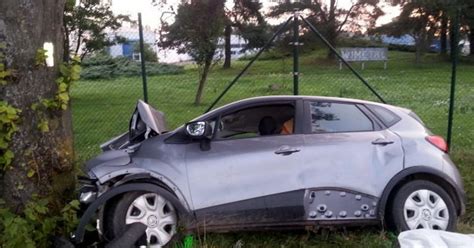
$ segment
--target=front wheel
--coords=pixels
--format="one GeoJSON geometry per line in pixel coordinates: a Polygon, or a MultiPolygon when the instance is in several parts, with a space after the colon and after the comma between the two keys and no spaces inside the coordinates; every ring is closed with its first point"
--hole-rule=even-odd
{"type": "Polygon", "coordinates": [[[139,244],[142,245],[146,245],[149,247],[161,247],[170,244],[173,239],[176,235],[178,220],[178,215],[175,208],[169,200],[159,194],[143,192],[132,192],[130,193],[126,193],[118,202],[114,209],[113,207],[112,219],[108,225],[114,237],[117,237],[125,231],[126,225],[139,222],[147,226],[146,231],[146,244],[139,244]]]}
{"type": "Polygon", "coordinates": [[[422,229],[442,230],[449,231],[454,231],[456,227],[457,216],[455,206],[449,194],[440,186],[431,182],[423,180],[416,180],[403,185],[396,194],[393,201],[392,212],[392,217],[396,228],[399,232],[407,230],[422,229]]]}

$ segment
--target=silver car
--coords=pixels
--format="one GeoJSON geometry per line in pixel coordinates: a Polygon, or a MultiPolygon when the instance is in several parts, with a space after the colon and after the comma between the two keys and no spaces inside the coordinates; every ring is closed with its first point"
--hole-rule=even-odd
{"type": "Polygon", "coordinates": [[[119,239],[134,226],[140,226],[135,245],[169,245],[181,231],[212,231],[280,228],[315,227],[329,225],[347,225],[384,224],[398,231],[421,228],[445,230],[455,230],[457,219],[465,210],[465,199],[461,176],[447,153],[447,146],[443,138],[432,134],[415,113],[407,109],[373,102],[350,99],[306,96],[272,96],[247,99],[232,103],[207,113],[172,131],[166,131],[164,115],[140,100],[131,119],[129,132],[102,145],[103,153],[86,164],[88,178],[83,178],[80,200],[87,206],[75,235],[76,243],[83,240],[86,225],[94,215],[98,217],[99,232],[106,242],[119,239]]]}

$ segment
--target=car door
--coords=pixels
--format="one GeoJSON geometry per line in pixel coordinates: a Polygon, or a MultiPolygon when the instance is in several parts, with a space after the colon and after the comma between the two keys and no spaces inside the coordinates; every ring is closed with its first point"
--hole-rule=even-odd
{"type": "MultiPolygon", "coordinates": [[[[302,102],[291,101],[295,108],[295,126],[294,133],[290,135],[272,135],[251,137],[247,134],[239,138],[218,138],[218,134],[210,143],[211,148],[207,151],[201,150],[198,143],[188,144],[186,150],[186,163],[192,200],[196,215],[201,224],[209,228],[215,225],[232,225],[266,223],[298,218],[302,219],[304,214],[303,203],[304,190],[296,191],[303,188],[298,178],[295,170],[302,162],[301,150],[304,143],[303,135],[301,131],[302,102]],[[276,211],[269,211],[269,206],[276,207],[276,211]],[[288,209],[294,210],[291,214],[288,209]]],[[[272,110],[268,115],[272,113],[279,114],[277,110],[272,110]]],[[[239,112],[238,108],[228,112],[239,112]]],[[[252,126],[256,124],[249,123],[244,125],[252,126]]],[[[212,117],[218,119],[225,115],[212,117]]]]}
{"type": "Polygon", "coordinates": [[[400,138],[389,130],[383,128],[364,106],[354,103],[327,101],[306,101],[306,133],[304,137],[305,143],[302,153],[305,168],[301,169],[301,175],[309,192],[306,207],[308,212],[313,210],[313,217],[336,218],[375,218],[377,200],[389,180],[403,168],[403,152],[400,138]]]}

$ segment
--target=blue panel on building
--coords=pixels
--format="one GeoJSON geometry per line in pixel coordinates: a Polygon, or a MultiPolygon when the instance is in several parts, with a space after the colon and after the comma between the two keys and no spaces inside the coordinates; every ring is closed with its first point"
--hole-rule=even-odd
{"type": "Polygon", "coordinates": [[[125,43],[123,44],[122,45],[122,50],[123,52],[122,51],[123,56],[131,59],[133,55],[133,43],[125,43]]]}

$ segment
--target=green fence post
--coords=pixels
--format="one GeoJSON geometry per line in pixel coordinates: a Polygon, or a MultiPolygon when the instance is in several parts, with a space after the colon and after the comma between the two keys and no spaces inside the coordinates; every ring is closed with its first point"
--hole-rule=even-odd
{"type": "Polygon", "coordinates": [[[141,70],[143,87],[144,101],[148,103],[148,97],[147,80],[144,51],[144,44],[143,31],[141,13],[138,13],[139,34],[140,52],[141,70]]]}
{"type": "Polygon", "coordinates": [[[294,46],[293,49],[293,91],[294,95],[298,95],[299,93],[299,55],[298,51],[299,41],[299,30],[298,13],[296,9],[294,11],[293,23],[293,40],[292,45],[294,46]]]}
{"type": "Polygon", "coordinates": [[[456,78],[457,66],[459,54],[459,30],[460,14],[460,10],[457,6],[456,12],[456,16],[454,21],[452,30],[453,32],[451,44],[452,73],[451,80],[450,94],[449,111],[448,116],[447,139],[448,149],[451,149],[452,139],[452,129],[454,112],[455,92],[456,78]]]}

